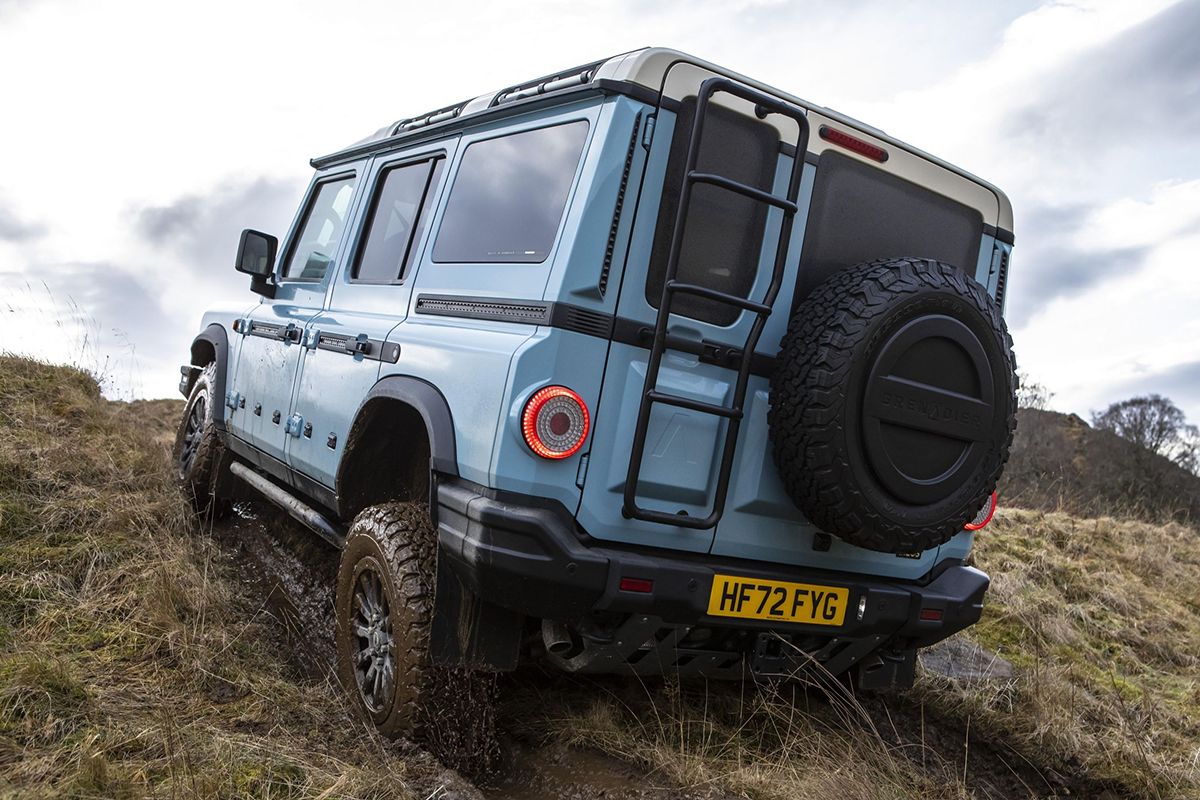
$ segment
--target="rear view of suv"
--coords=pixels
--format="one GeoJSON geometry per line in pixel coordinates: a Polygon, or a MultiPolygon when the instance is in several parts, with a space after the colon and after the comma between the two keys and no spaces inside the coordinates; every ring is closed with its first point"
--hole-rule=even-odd
{"type": "Polygon", "coordinates": [[[645,48],[396,122],[347,149],[312,161],[317,173],[284,241],[245,230],[236,260],[260,300],[206,313],[179,388],[189,400],[175,450],[180,478],[199,510],[216,515],[249,488],[272,500],[340,550],[336,613],[340,676],[363,713],[386,733],[434,737],[446,698],[484,697],[487,676],[536,658],[567,671],[736,677],[852,671],[863,688],[905,686],[913,680],[916,651],[978,621],[989,578],[966,564],[974,532],[989,520],[1014,427],[1016,378],[1001,306],[1013,240],[1011,206],[997,188],[853,120],[681,52],[645,48]]]}

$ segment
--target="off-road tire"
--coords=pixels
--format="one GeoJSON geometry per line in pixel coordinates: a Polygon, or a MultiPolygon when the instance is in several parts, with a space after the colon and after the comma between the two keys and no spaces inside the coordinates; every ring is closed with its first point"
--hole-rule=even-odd
{"type": "Polygon", "coordinates": [[[177,434],[172,454],[176,477],[185,495],[197,513],[218,519],[228,514],[231,507],[230,499],[224,495],[229,457],[216,426],[214,415],[215,404],[222,401],[215,394],[216,363],[210,363],[197,376],[188,398],[177,434]]]}
{"type": "MultiPolygon", "coordinates": [[[[772,376],[769,421],[774,457],[788,494],[812,524],[852,544],[877,551],[912,554],[940,545],[956,535],[991,496],[1008,456],[1015,425],[1017,382],[1010,338],[999,308],[981,285],[954,266],[928,259],[903,258],[872,262],[837,272],[798,305],[783,339],[776,372],[772,376]],[[962,338],[965,370],[978,378],[979,398],[970,401],[990,404],[990,413],[981,414],[959,461],[954,461],[954,437],[932,429],[920,435],[947,453],[948,471],[929,479],[930,488],[910,479],[910,495],[880,463],[881,431],[886,431],[893,456],[918,458],[919,447],[897,445],[907,434],[879,422],[879,402],[901,403],[902,413],[926,414],[931,422],[953,428],[960,417],[936,417],[956,412],[930,404],[886,397],[877,385],[901,386],[883,365],[889,348],[907,331],[935,330],[940,323],[962,338]]],[[[940,368],[925,350],[919,368],[931,377],[915,391],[937,382],[940,368]]],[[[926,335],[916,342],[931,342],[937,335],[926,335]]],[[[950,398],[946,408],[962,401],[950,398]]]]}
{"type": "Polygon", "coordinates": [[[499,751],[495,733],[496,675],[433,664],[429,648],[435,600],[437,540],[425,502],[401,502],[368,507],[355,518],[349,532],[338,571],[335,612],[339,678],[359,712],[388,738],[409,738],[423,745],[448,766],[473,775],[485,774],[493,767],[499,751]],[[368,699],[356,670],[356,660],[370,642],[356,630],[356,617],[361,607],[356,600],[356,589],[366,577],[379,580],[387,606],[394,670],[391,688],[379,698],[368,699]]]}

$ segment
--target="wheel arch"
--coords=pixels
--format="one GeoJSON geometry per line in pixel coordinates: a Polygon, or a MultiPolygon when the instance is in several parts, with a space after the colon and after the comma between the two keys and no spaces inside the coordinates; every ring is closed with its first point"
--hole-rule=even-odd
{"type": "Polygon", "coordinates": [[[449,404],[438,389],[426,381],[410,376],[389,376],[379,380],[365,396],[360,404],[346,438],[345,449],[337,469],[336,486],[340,516],[348,520],[368,505],[400,499],[427,499],[425,494],[432,489],[431,471],[458,476],[455,434],[449,404]]]}
{"type": "MultiPolygon", "coordinates": [[[[213,404],[213,417],[218,429],[225,430],[225,404],[228,358],[228,335],[224,327],[216,323],[212,323],[193,339],[190,348],[190,362],[192,366],[203,368],[215,362],[216,368],[214,392],[217,402],[213,404]]],[[[198,375],[197,370],[191,370],[186,378],[186,387],[185,396],[189,396],[198,375]]]]}

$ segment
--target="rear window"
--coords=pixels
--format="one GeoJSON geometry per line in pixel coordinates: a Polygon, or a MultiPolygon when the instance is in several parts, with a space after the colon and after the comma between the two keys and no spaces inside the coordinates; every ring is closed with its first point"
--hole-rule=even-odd
{"type": "MultiPolygon", "coordinates": [[[[757,273],[768,210],[766,205],[724,189],[699,183],[693,187],[676,278],[683,282],[696,284],[743,297],[751,290],[757,273]]],[[[706,116],[697,167],[700,172],[715,173],[767,191],[771,190],[781,149],[776,128],[712,103],[706,116]]],[[[646,301],[656,309],[660,304],[696,106],[695,96],[682,101],[671,143],[646,287],[646,301]]],[[[671,306],[675,313],[723,326],[732,324],[741,312],[735,307],[691,295],[676,295],[671,306]]]]}
{"type": "Polygon", "coordinates": [[[585,120],[474,142],[465,151],[448,200],[433,253],[434,262],[510,263],[543,263],[552,249],[581,154],[589,125],[585,120]]]}
{"type": "Polygon", "coordinates": [[[839,269],[876,259],[905,256],[938,259],[974,274],[983,230],[983,216],[976,210],[840,153],[826,151],[820,156],[802,253],[796,300],[806,297],[814,288],[839,269]]]}

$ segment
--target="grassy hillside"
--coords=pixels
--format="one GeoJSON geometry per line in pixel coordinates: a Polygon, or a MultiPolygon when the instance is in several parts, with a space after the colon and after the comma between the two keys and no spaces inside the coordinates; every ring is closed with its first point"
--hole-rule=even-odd
{"type": "MultiPolygon", "coordinates": [[[[230,552],[199,531],[170,482],[167,451],[178,402],[123,404],[105,402],[84,373],[0,357],[0,797],[443,797],[447,782],[470,794],[414,747],[384,742],[349,715],[336,688],[291,666],[280,624],[264,611],[262,597],[238,579],[230,552]]],[[[1061,795],[1160,798],[1200,798],[1200,537],[1192,527],[1007,509],[980,536],[976,562],[994,577],[983,622],[969,634],[1016,664],[1014,680],[965,684],[923,674],[914,692],[880,699],[858,698],[831,683],[822,691],[608,680],[578,681],[526,671],[507,680],[506,729],[530,742],[597,749],[631,762],[627,787],[673,786],[661,796],[778,798],[819,797],[953,798],[1061,795]]],[[[638,790],[609,791],[608,797],[651,797],[638,790]]]]}
{"type": "Polygon", "coordinates": [[[384,745],[347,714],[337,693],[318,683],[297,681],[281,655],[274,621],[240,592],[212,541],[192,535],[192,522],[170,480],[161,429],[145,425],[145,409],[103,401],[87,374],[11,358],[0,358],[0,797],[169,797],[416,796],[431,769],[390,756],[384,745]]]}
{"type": "Polygon", "coordinates": [[[1078,770],[1119,787],[1122,795],[1152,797],[1200,797],[1200,534],[1193,528],[1173,523],[1159,525],[1111,518],[1083,519],[1061,514],[1006,509],[979,537],[974,559],[993,579],[982,622],[969,632],[973,638],[1014,662],[1017,679],[1010,684],[966,688],[927,677],[920,692],[925,701],[947,712],[970,716],[972,721],[1025,756],[1054,770],[1078,770]]]}
{"type": "Polygon", "coordinates": [[[1011,455],[999,489],[1004,502],[1024,508],[1065,512],[1084,517],[1123,516],[1153,521],[1200,522],[1200,478],[1165,458],[1106,431],[1094,429],[1077,416],[1033,409],[1020,409],[1011,455]]]}

